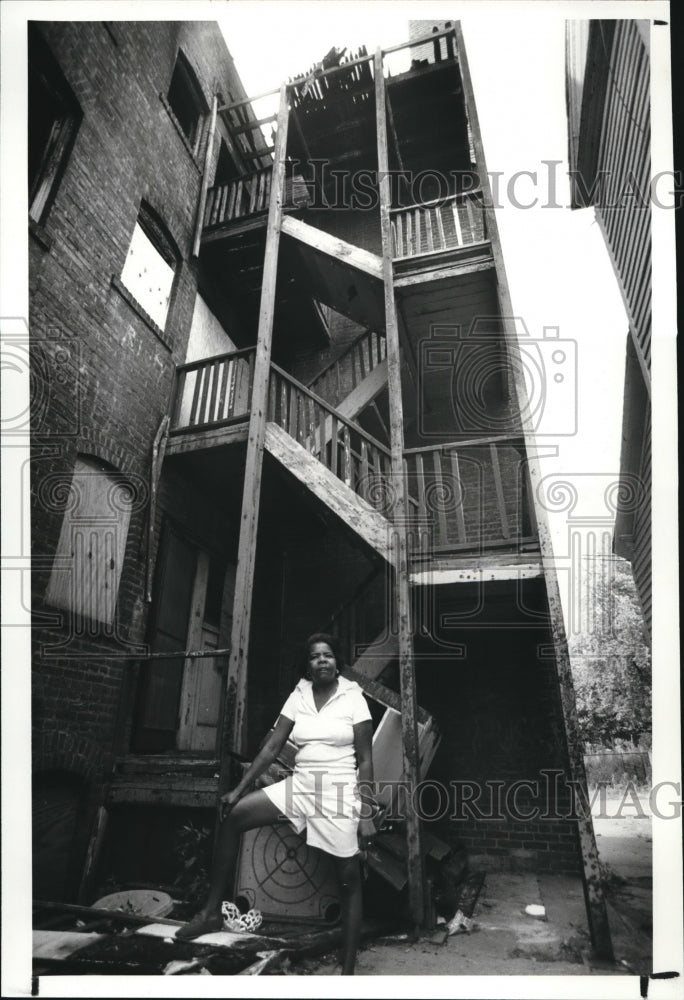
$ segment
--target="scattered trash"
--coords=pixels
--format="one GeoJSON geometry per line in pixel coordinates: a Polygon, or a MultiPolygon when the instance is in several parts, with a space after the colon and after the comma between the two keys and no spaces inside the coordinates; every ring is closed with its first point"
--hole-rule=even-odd
{"type": "Polygon", "coordinates": [[[97,900],[93,905],[96,908],[112,910],[148,917],[163,917],[170,913],[174,905],[173,900],[169,894],[160,890],[138,889],[128,889],[109,894],[97,900]]]}
{"type": "Polygon", "coordinates": [[[426,939],[430,944],[441,945],[445,943],[448,938],[449,934],[446,926],[441,926],[426,939]]]}
{"type": "Polygon", "coordinates": [[[457,933],[470,933],[473,926],[473,921],[472,917],[468,917],[459,909],[451,920],[446,925],[448,935],[451,936],[457,933]]]}
{"type": "Polygon", "coordinates": [[[185,972],[193,971],[202,967],[202,962],[198,959],[193,959],[191,960],[173,960],[168,963],[163,970],[163,975],[176,975],[185,972]]]}
{"type": "Polygon", "coordinates": [[[546,911],[544,906],[540,904],[530,904],[525,907],[525,913],[528,915],[538,919],[546,919],[546,911]]]}

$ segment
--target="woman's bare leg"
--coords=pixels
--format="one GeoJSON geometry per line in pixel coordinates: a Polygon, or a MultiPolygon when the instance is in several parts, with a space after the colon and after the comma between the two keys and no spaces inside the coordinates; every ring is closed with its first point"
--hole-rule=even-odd
{"type": "Polygon", "coordinates": [[[217,835],[211,872],[209,893],[202,908],[189,923],[180,928],[175,936],[188,939],[221,928],[221,904],[234,880],[241,835],[248,830],[276,823],[281,817],[280,811],[271,801],[263,790],[257,790],[241,799],[222,822],[217,835]]]}
{"type": "Polygon", "coordinates": [[[339,882],[342,913],[343,946],[342,953],[342,975],[354,975],[356,956],[360,939],[362,916],[362,898],[360,860],[359,855],[348,858],[335,858],[337,873],[339,882]]]}

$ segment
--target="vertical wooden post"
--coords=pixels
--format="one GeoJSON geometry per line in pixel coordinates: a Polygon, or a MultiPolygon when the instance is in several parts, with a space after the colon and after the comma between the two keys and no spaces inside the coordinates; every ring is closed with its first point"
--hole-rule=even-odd
{"type": "Polygon", "coordinates": [[[205,159],[197,214],[195,226],[195,233],[193,245],[193,257],[199,257],[201,238],[204,222],[204,217],[207,198],[209,173],[215,133],[218,102],[216,93],[213,98],[205,155],[205,159]]]}
{"type": "Polygon", "coordinates": [[[281,85],[273,170],[273,179],[267,226],[261,297],[244,479],[231,636],[231,647],[226,686],[220,782],[220,791],[224,791],[231,779],[227,750],[244,751],[248,653],[263,457],[267,411],[279,244],[283,205],[288,122],[288,99],[287,84],[281,85]]]}
{"type": "MultiPolygon", "coordinates": [[[[419,754],[416,709],[416,700],[407,531],[407,513],[403,465],[403,413],[401,381],[399,334],[394,291],[390,210],[391,194],[389,172],[385,82],[383,74],[382,50],[377,48],[374,63],[380,204],[390,421],[391,479],[395,495],[393,522],[393,543],[396,549],[395,584],[398,629],[402,732],[404,776],[411,794],[419,782],[419,754]]],[[[406,825],[409,901],[414,924],[419,927],[425,919],[425,877],[419,818],[412,806],[412,799],[407,798],[406,825]]]]}
{"type": "MultiPolygon", "coordinates": [[[[510,296],[499,235],[494,214],[485,157],[461,28],[458,24],[455,29],[458,56],[468,117],[472,128],[473,144],[484,196],[484,208],[499,287],[499,300],[507,352],[517,362],[513,366],[513,383],[517,403],[521,417],[531,487],[530,492],[534,507],[551,624],[557,680],[562,707],[571,779],[586,791],[586,778],[573,681],[547,511],[537,500],[536,488],[542,477],[537,454],[535,432],[527,403],[527,396],[510,296]]],[[[592,944],[597,955],[608,960],[613,960],[613,951],[591,815],[582,815],[576,820],[583,871],[584,892],[592,944]]]]}

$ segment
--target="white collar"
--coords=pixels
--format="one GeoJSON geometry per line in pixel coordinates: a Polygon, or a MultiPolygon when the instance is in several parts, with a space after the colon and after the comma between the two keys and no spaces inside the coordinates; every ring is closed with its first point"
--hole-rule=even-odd
{"type": "MultiPolygon", "coordinates": [[[[340,673],[337,678],[338,683],[338,687],[325,704],[329,704],[331,701],[352,689],[359,687],[358,682],[347,679],[340,673]]],[[[306,678],[301,678],[296,687],[305,697],[309,697],[313,704],[313,686],[312,681],[306,678]]]]}

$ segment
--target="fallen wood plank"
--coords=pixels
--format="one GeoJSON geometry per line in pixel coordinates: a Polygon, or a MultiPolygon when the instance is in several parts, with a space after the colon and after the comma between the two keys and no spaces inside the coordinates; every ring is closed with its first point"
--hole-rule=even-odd
{"type": "Polygon", "coordinates": [[[33,930],[33,959],[48,960],[62,960],[108,936],[103,934],[64,930],[33,930]]]}
{"type": "Polygon", "coordinates": [[[221,930],[208,933],[189,942],[184,940],[175,942],[175,935],[178,928],[171,928],[160,920],[156,920],[152,923],[149,922],[137,930],[136,934],[155,938],[170,939],[175,943],[190,944],[198,946],[256,952],[257,950],[272,949],[276,950],[291,945],[286,939],[261,935],[249,932],[238,932],[221,930]]]}
{"type": "MultiPolygon", "coordinates": [[[[151,917],[124,911],[57,902],[45,901],[33,901],[33,911],[56,911],[77,916],[94,918],[99,917],[136,925],[145,925],[150,923],[151,917]]],[[[168,927],[179,927],[185,922],[168,918],[157,917],[153,920],[157,924],[162,924],[168,927]]]]}
{"type": "Polygon", "coordinates": [[[287,957],[289,953],[284,950],[274,950],[257,953],[258,957],[257,961],[240,972],[239,975],[260,975],[267,970],[277,965],[287,957]]]}

